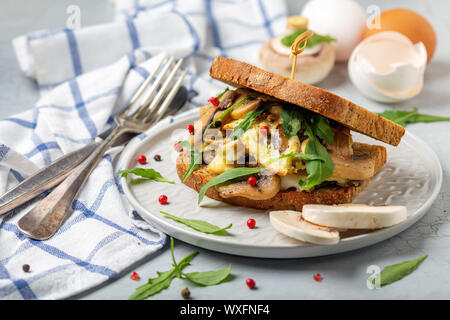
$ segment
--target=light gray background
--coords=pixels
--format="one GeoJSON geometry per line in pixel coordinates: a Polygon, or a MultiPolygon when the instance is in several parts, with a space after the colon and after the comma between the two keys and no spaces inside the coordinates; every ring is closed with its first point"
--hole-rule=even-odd
{"type": "MultiPolygon", "coordinates": [[[[347,253],[315,258],[284,260],[258,259],[233,256],[196,248],[179,241],[175,241],[175,251],[178,259],[198,249],[200,253],[193,261],[190,270],[203,271],[222,268],[232,263],[234,280],[217,286],[200,288],[178,279],[174,280],[170,288],[157,295],[152,299],[181,299],[180,291],[188,285],[194,299],[420,299],[450,299],[450,160],[450,122],[437,123],[408,125],[408,130],[422,138],[437,154],[444,169],[444,184],[437,201],[423,219],[406,231],[393,238],[373,246],[347,253]],[[366,286],[367,275],[366,270],[369,265],[384,266],[421,256],[429,253],[428,259],[412,274],[401,281],[377,290],[368,290],[366,286]],[[254,278],[258,287],[254,290],[249,290],[244,283],[247,277],[254,278]],[[325,277],[322,283],[314,282],[312,275],[319,272],[325,277]]],[[[115,10],[107,0],[43,0],[37,1],[15,0],[1,0],[0,5],[0,119],[32,108],[39,95],[35,83],[24,76],[18,68],[10,41],[16,36],[39,29],[55,28],[65,26],[67,5],[74,4],[80,6],[82,13],[81,22],[83,26],[111,21],[115,10]]],[[[366,99],[350,84],[345,65],[337,65],[330,76],[320,86],[330,90],[374,111],[392,107],[409,108],[416,106],[424,113],[450,116],[450,2],[446,0],[376,1],[359,0],[364,8],[372,4],[379,5],[382,10],[398,7],[407,7],[422,13],[433,25],[438,35],[438,48],[432,61],[427,67],[423,92],[412,100],[392,106],[383,105],[366,99]]],[[[126,299],[138,285],[143,284],[148,277],[154,277],[157,271],[164,271],[171,267],[170,247],[167,246],[158,253],[131,267],[119,277],[101,286],[73,298],[96,299],[126,299]],[[143,279],[139,282],[130,280],[129,275],[136,270],[143,279]]],[[[289,14],[298,14],[306,1],[288,0],[289,14]]]]}

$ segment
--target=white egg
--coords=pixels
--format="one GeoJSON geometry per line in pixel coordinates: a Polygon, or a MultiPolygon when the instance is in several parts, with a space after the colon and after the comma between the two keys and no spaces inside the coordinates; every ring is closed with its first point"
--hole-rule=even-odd
{"type": "Polygon", "coordinates": [[[336,46],[336,60],[342,62],[347,61],[352,51],[361,40],[366,26],[366,16],[364,11],[358,3],[352,0],[311,0],[303,7],[302,15],[308,18],[308,28],[320,34],[327,35],[334,37],[337,41],[332,43],[336,46]]]}
{"type": "Polygon", "coordinates": [[[374,100],[382,102],[396,102],[405,100],[413,97],[422,91],[424,74],[427,60],[427,52],[424,44],[420,42],[413,44],[409,38],[395,31],[384,31],[371,36],[365,39],[354,49],[349,60],[348,67],[350,78],[354,85],[365,95],[374,100]]]}

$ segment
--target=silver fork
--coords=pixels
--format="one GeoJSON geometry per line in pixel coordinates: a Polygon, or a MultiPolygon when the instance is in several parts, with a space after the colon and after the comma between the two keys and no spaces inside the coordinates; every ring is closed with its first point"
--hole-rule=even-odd
{"type": "Polygon", "coordinates": [[[173,66],[175,58],[171,56],[167,60],[163,59],[157,68],[142,84],[132,98],[128,106],[119,114],[115,118],[116,124],[111,133],[93,152],[90,156],[75,169],[68,177],[34,208],[18,221],[18,229],[25,235],[36,240],[46,240],[52,236],[69,216],[71,212],[70,207],[73,201],[86,182],[88,177],[115,139],[127,132],[141,133],[145,131],[161,119],[177,92],[185,76],[187,71],[183,71],[175,81],[176,72],[180,69],[182,58],[173,66]],[[130,110],[140,97],[144,98],[137,109],[133,114],[129,115],[130,110]],[[163,66],[162,70],[155,80],[155,74],[163,66]],[[150,88],[145,92],[148,86],[154,80],[150,88]]]}

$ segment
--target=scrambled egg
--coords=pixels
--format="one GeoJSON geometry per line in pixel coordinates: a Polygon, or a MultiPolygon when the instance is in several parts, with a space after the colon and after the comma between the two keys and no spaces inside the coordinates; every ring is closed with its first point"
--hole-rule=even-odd
{"type": "MultiPolygon", "coordinates": [[[[298,136],[294,136],[288,139],[287,147],[281,154],[276,146],[278,138],[278,145],[281,139],[277,130],[279,123],[275,122],[271,123],[264,120],[258,122],[254,122],[250,128],[237,140],[244,146],[246,151],[254,158],[258,164],[276,174],[282,176],[297,172],[305,167],[303,161],[297,158],[289,157],[280,159],[276,159],[284,154],[295,153],[301,152],[301,144],[298,136]],[[268,126],[271,134],[271,143],[268,143],[260,133],[260,129],[264,126],[268,126]]],[[[227,143],[221,148],[212,162],[208,165],[208,169],[219,174],[233,167],[233,162],[229,160],[237,161],[242,155],[237,147],[236,153],[236,141],[232,141],[227,143]],[[238,155],[232,156],[227,154],[230,152],[238,155]]],[[[231,130],[239,124],[242,120],[236,120],[225,125],[222,129],[231,130]]]]}

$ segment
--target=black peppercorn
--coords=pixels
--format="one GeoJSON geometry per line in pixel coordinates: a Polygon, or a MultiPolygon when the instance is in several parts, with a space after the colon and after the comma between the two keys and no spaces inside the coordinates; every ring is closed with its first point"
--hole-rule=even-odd
{"type": "Polygon", "coordinates": [[[190,297],[190,292],[188,288],[186,288],[181,291],[181,296],[185,299],[189,299],[190,297]]]}
{"type": "Polygon", "coordinates": [[[157,161],[162,161],[161,156],[158,154],[154,156],[154,160],[157,161]]]}
{"type": "Polygon", "coordinates": [[[25,263],[22,267],[23,271],[25,272],[29,272],[30,270],[30,265],[26,264],[25,263]]]}

